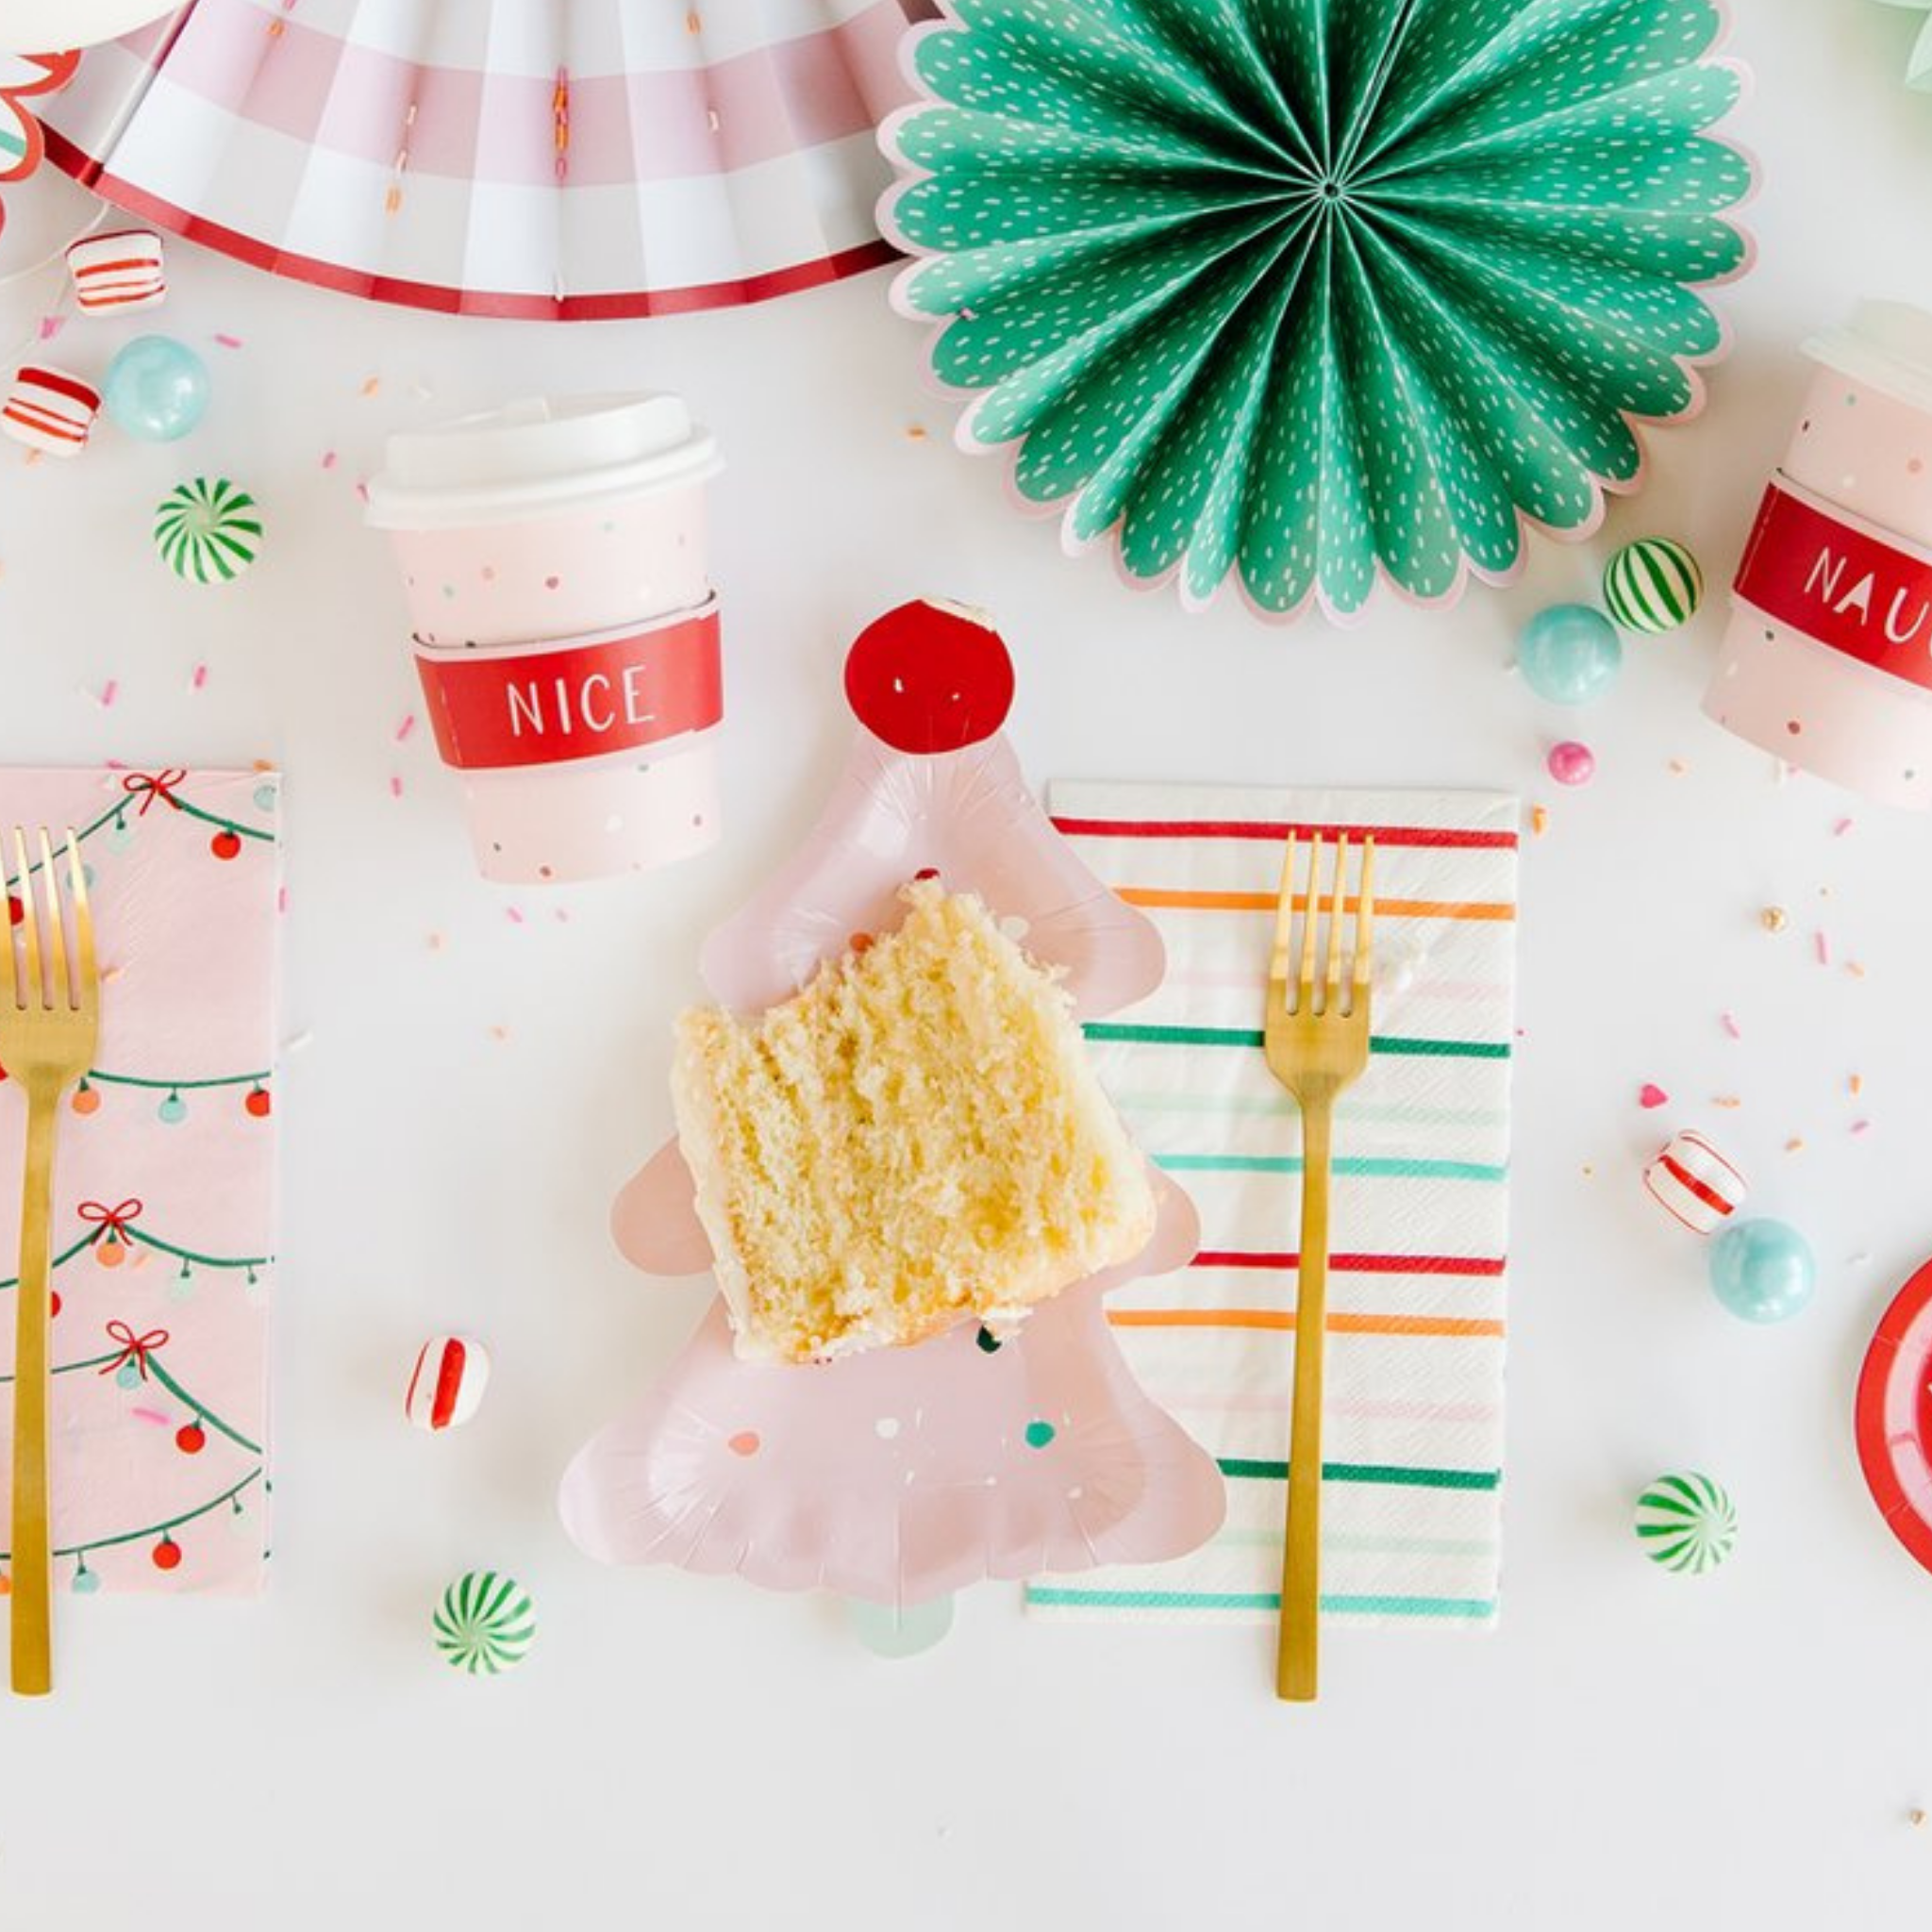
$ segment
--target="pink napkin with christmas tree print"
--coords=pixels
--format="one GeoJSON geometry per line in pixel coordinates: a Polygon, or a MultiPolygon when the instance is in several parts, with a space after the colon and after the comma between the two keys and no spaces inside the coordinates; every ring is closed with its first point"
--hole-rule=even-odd
{"type": "MultiPolygon", "coordinates": [[[[88,874],[102,982],[97,1066],[63,1102],[56,1157],[53,1227],[52,1535],[57,1589],[250,1593],[260,1589],[267,1548],[267,1306],[273,1271],[275,972],[280,891],[276,774],[269,771],[0,771],[0,824],[75,831],[88,874]]],[[[0,1078],[0,1456],[11,1456],[14,1312],[25,1105],[14,1084],[0,1078]]],[[[10,1569],[8,1484],[0,1483],[0,1574],[10,1569]]],[[[9,914],[23,888],[8,870],[9,914]]]]}

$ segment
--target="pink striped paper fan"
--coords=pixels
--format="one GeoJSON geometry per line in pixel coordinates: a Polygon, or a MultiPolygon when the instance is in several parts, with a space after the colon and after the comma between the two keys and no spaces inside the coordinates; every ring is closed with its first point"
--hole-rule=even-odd
{"type": "Polygon", "coordinates": [[[49,158],[129,212],[261,268],[370,298],[450,312],[558,320],[630,317],[747,303],[822,284],[891,259],[873,211],[889,174],[874,142],[874,123],[908,95],[896,55],[907,22],[931,12],[930,0],[190,0],[163,21],[88,52],[76,79],[44,117],[49,158]]]}

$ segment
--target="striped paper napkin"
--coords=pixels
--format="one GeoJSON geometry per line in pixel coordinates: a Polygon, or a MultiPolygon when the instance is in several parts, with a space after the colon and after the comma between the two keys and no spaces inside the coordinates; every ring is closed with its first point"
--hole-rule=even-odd
{"type": "Polygon", "coordinates": [[[1141,1005],[1086,1029],[1103,1078],[1148,1153],[1195,1198],[1203,1247],[1189,1269],[1130,1284],[1109,1298],[1109,1317],[1137,1376],[1219,1459],[1230,1489],[1226,1525],[1211,1542],[1179,1561],[1031,1586],[1028,1607],[1047,1615],[1271,1622],[1277,1612],[1293,1347],[1301,1128],[1293,1103],[1266,1069],[1260,1027],[1276,890],[1287,832],[1374,831],[1377,842],[1373,1063],[1338,1108],[1328,1316],[1322,1600],[1329,1617],[1370,1623],[1489,1624],[1496,1616],[1518,803],[1501,794],[1060,784],[1050,791],[1054,821],[1100,876],[1158,923],[1169,950],[1166,982],[1141,1005]]]}

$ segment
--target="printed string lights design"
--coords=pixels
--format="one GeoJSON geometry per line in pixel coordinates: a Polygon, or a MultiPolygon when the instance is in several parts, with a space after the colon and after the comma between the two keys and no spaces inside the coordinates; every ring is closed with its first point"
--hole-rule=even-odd
{"type": "MultiPolygon", "coordinates": [[[[134,1224],[144,1209],[139,1199],[125,1199],[113,1206],[92,1201],[81,1203],[75,1212],[87,1230],[51,1257],[51,1268],[57,1272],[83,1253],[92,1251],[98,1266],[119,1268],[136,1247],[170,1257],[181,1263],[173,1298],[187,1299],[187,1292],[178,1285],[191,1283],[195,1267],[217,1271],[242,1271],[249,1287],[258,1286],[258,1272],[273,1263],[273,1255],[216,1256],[183,1247],[134,1224]]],[[[18,1276],[0,1278],[0,1291],[17,1287],[18,1276]]],[[[59,1296],[56,1294],[54,1312],[59,1314],[59,1296]]]]}
{"type": "MultiPolygon", "coordinates": [[[[186,774],[177,768],[170,768],[155,773],[127,773],[121,781],[125,796],[75,831],[77,843],[105,833],[111,843],[122,849],[136,834],[129,813],[138,821],[158,801],[192,819],[217,827],[209,844],[210,856],[225,862],[240,857],[245,840],[273,845],[274,833],[210,812],[176,795],[175,789],[186,774]]],[[[69,1103],[75,1113],[91,1114],[102,1105],[98,1086],[148,1090],[162,1093],[156,1115],[166,1124],[177,1124],[188,1116],[187,1092],[242,1087],[243,1109],[254,1118],[266,1119],[273,1110],[270,1068],[200,1077],[152,1077],[92,1068],[78,1084],[69,1103]]],[[[8,922],[17,925],[24,917],[19,875],[8,872],[4,876],[8,922]]],[[[37,860],[27,867],[28,877],[41,870],[37,860]]]]}
{"type": "MultiPolygon", "coordinates": [[[[206,1500],[159,1520],[84,1541],[58,1544],[53,1555],[75,1561],[70,1587],[84,1595],[100,1589],[100,1575],[87,1565],[87,1555],[130,1543],[149,1543],[149,1559],[158,1571],[173,1572],[183,1563],[183,1548],[172,1534],[228,1506],[230,1524],[240,1533],[253,1534],[242,1497],[258,1482],[267,1487],[261,1444],[242,1432],[184,1387],[158,1359],[169,1338],[164,1330],[139,1335],[124,1322],[108,1322],[107,1333],[116,1345],[108,1351],[54,1366],[54,1376],[81,1374],[114,1374],[118,1388],[137,1394],[152,1380],[182,1406],[189,1417],[173,1429],[174,1448],[184,1457],[197,1457],[208,1448],[210,1432],[225,1439],[252,1459],[252,1466],[206,1500]]],[[[11,1585],[4,1570],[0,1570],[0,1597],[8,1594],[11,1585]]],[[[11,1559],[9,1550],[0,1550],[0,1566],[11,1559]]],[[[149,1420],[172,1421],[144,1409],[149,1420]]],[[[12,1375],[0,1375],[0,1387],[12,1382],[12,1375]]]]}
{"type": "Polygon", "coordinates": [[[1115,534],[1123,571],[1203,605],[1231,575],[1262,613],[1355,615],[1382,575],[1410,598],[1437,603],[1520,567],[1526,522],[1574,538],[1597,525],[1607,491],[1636,488],[1644,464],[1634,425],[1690,415],[1703,400],[1697,366],[1723,352],[1725,332],[1698,291],[1748,266],[1749,242],[1725,214],[1752,187],[1748,159],[1706,132],[1739,98],[1740,72],[1711,55],[1723,24],[1711,0],[953,0],[941,23],[915,32],[909,60],[926,97],[881,129],[903,177],[885,208],[885,229],[917,258],[893,287],[901,312],[940,325],[930,356],[940,380],[973,396],[957,433],[969,452],[1015,445],[1012,480],[1024,502],[1063,508],[1065,546],[1077,551],[1115,534]]]}

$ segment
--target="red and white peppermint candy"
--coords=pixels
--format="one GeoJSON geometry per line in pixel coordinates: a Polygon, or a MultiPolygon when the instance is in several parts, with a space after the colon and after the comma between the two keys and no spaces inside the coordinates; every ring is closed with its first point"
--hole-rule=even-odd
{"type": "Polygon", "coordinates": [[[1693,1131],[1679,1131],[1643,1171],[1646,1189],[1676,1220],[1695,1233],[1707,1236],[1728,1222],[1748,1195],[1748,1184],[1741,1173],[1701,1135],[1693,1131]]]}
{"type": "Polygon", "coordinates": [[[0,413],[0,430],[29,448],[53,456],[71,457],[83,451],[102,401],[98,391],[81,378],[51,367],[27,365],[18,369],[0,413]]]}
{"type": "Polygon", "coordinates": [[[152,229],[119,230],[87,237],[72,244],[65,253],[79,308],[87,314],[134,312],[160,305],[167,291],[161,237],[152,229]]]}
{"type": "Polygon", "coordinates": [[[406,1395],[406,1413],[411,1424],[433,1433],[466,1422],[475,1413],[490,1375],[490,1357],[480,1343],[458,1336],[441,1336],[425,1341],[418,1355],[406,1395]]]}

